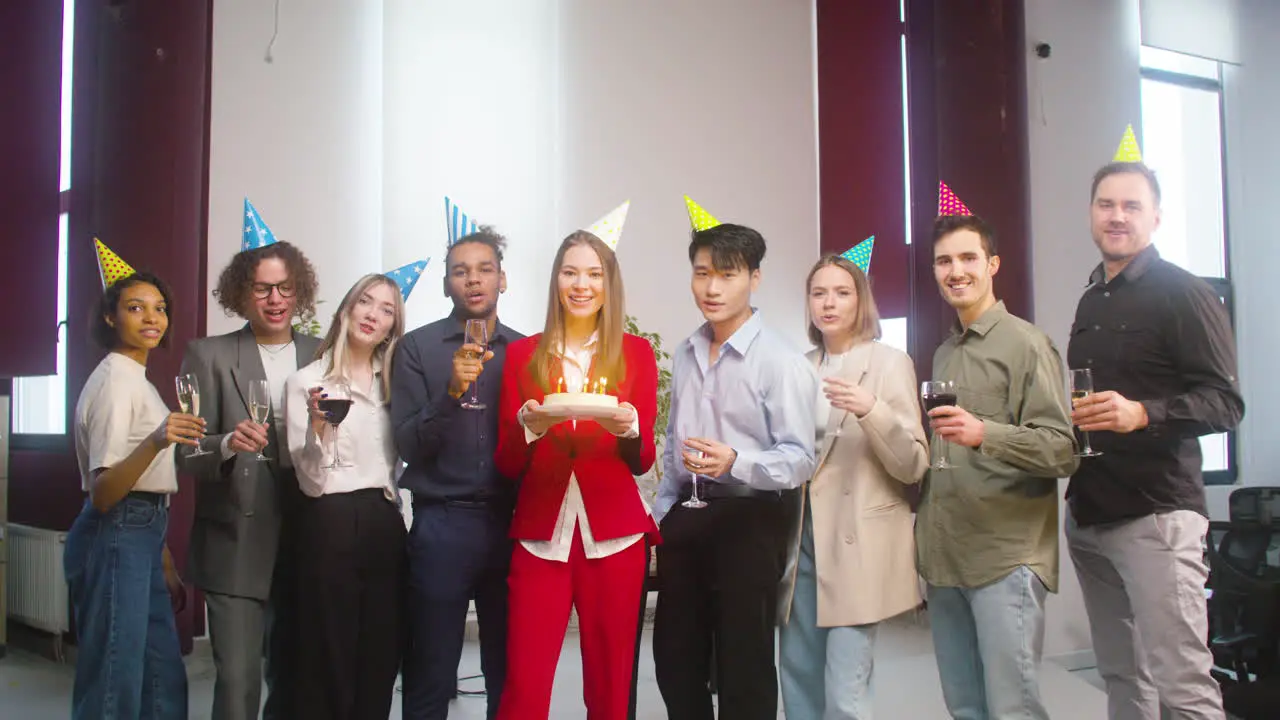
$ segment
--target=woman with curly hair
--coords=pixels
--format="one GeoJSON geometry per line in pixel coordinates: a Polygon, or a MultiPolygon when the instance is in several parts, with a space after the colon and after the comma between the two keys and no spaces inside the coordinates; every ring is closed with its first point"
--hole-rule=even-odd
{"type": "Polygon", "coordinates": [[[204,591],[216,673],[212,714],[215,720],[258,718],[263,671],[263,644],[266,636],[266,675],[268,696],[263,718],[295,718],[290,706],[294,693],[291,683],[292,662],[285,655],[295,643],[292,627],[294,586],[291,552],[292,523],[301,499],[283,427],[283,399],[286,379],[314,359],[320,340],[294,331],[292,322],[312,316],[318,287],[313,266],[296,246],[276,241],[247,200],[244,250],[233,257],[218,279],[215,296],[226,313],[245,319],[245,327],[228,334],[194,340],[187,347],[181,372],[195,375],[204,402],[199,409],[207,424],[200,455],[179,452],[179,465],[200,483],[190,544],[190,570],[194,583],[204,591]],[[252,410],[269,403],[271,410],[264,423],[255,421],[252,410]]]}

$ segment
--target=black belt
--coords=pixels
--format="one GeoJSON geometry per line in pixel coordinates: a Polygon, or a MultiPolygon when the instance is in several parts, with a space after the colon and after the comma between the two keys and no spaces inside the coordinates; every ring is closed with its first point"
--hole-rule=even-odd
{"type": "MultiPolygon", "coordinates": [[[[746,498],[777,501],[783,497],[782,491],[765,491],[738,484],[725,484],[703,481],[698,484],[698,493],[700,498],[711,499],[746,498]]],[[[681,489],[679,497],[681,501],[688,499],[692,496],[692,485],[686,485],[681,489]]]]}
{"type": "Polygon", "coordinates": [[[446,498],[415,495],[413,501],[414,506],[437,506],[442,505],[452,507],[482,509],[510,505],[510,501],[500,496],[494,495],[472,495],[446,498]]]}
{"type": "Polygon", "coordinates": [[[162,508],[167,506],[169,495],[165,494],[146,491],[132,491],[127,494],[128,498],[142,501],[162,508]]]}

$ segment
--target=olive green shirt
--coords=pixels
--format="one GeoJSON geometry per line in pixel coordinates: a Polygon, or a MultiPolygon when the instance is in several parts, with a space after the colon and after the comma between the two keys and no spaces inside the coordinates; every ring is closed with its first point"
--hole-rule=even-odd
{"type": "Polygon", "coordinates": [[[1061,359],[1051,340],[1035,326],[1009,313],[1001,301],[964,329],[957,322],[949,338],[934,352],[933,379],[956,382],[959,406],[984,422],[984,439],[979,449],[950,444],[951,469],[928,471],[916,525],[918,567],[926,582],[939,587],[979,587],[999,580],[1023,564],[1036,574],[1050,591],[1056,592],[1058,577],[1058,478],[1072,475],[1078,464],[1061,359]]]}

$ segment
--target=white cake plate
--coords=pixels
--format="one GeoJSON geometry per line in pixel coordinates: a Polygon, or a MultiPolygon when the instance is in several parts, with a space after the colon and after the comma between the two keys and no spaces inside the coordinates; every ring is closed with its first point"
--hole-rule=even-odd
{"type": "Polygon", "coordinates": [[[537,408],[539,412],[551,417],[566,417],[576,419],[590,419],[614,417],[621,413],[627,413],[631,411],[626,408],[618,407],[605,407],[593,405],[560,405],[548,406],[544,405],[537,408]]]}

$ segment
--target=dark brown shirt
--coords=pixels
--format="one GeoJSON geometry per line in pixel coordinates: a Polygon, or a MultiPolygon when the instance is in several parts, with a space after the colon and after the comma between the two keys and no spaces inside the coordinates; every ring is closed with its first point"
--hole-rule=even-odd
{"type": "Polygon", "coordinates": [[[1092,432],[1091,446],[1103,455],[1083,459],[1067,490],[1074,519],[1081,527],[1177,510],[1191,510],[1207,516],[1201,471],[1202,459],[1198,436],[1234,429],[1245,413],[1236,377],[1236,347],[1225,306],[1209,284],[1159,257],[1154,244],[1141,251],[1121,273],[1107,282],[1102,265],[1095,269],[1077,309],[1068,349],[1070,368],[1091,368],[1095,391],[1112,390],[1145,406],[1150,426],[1130,434],[1092,432]]]}

